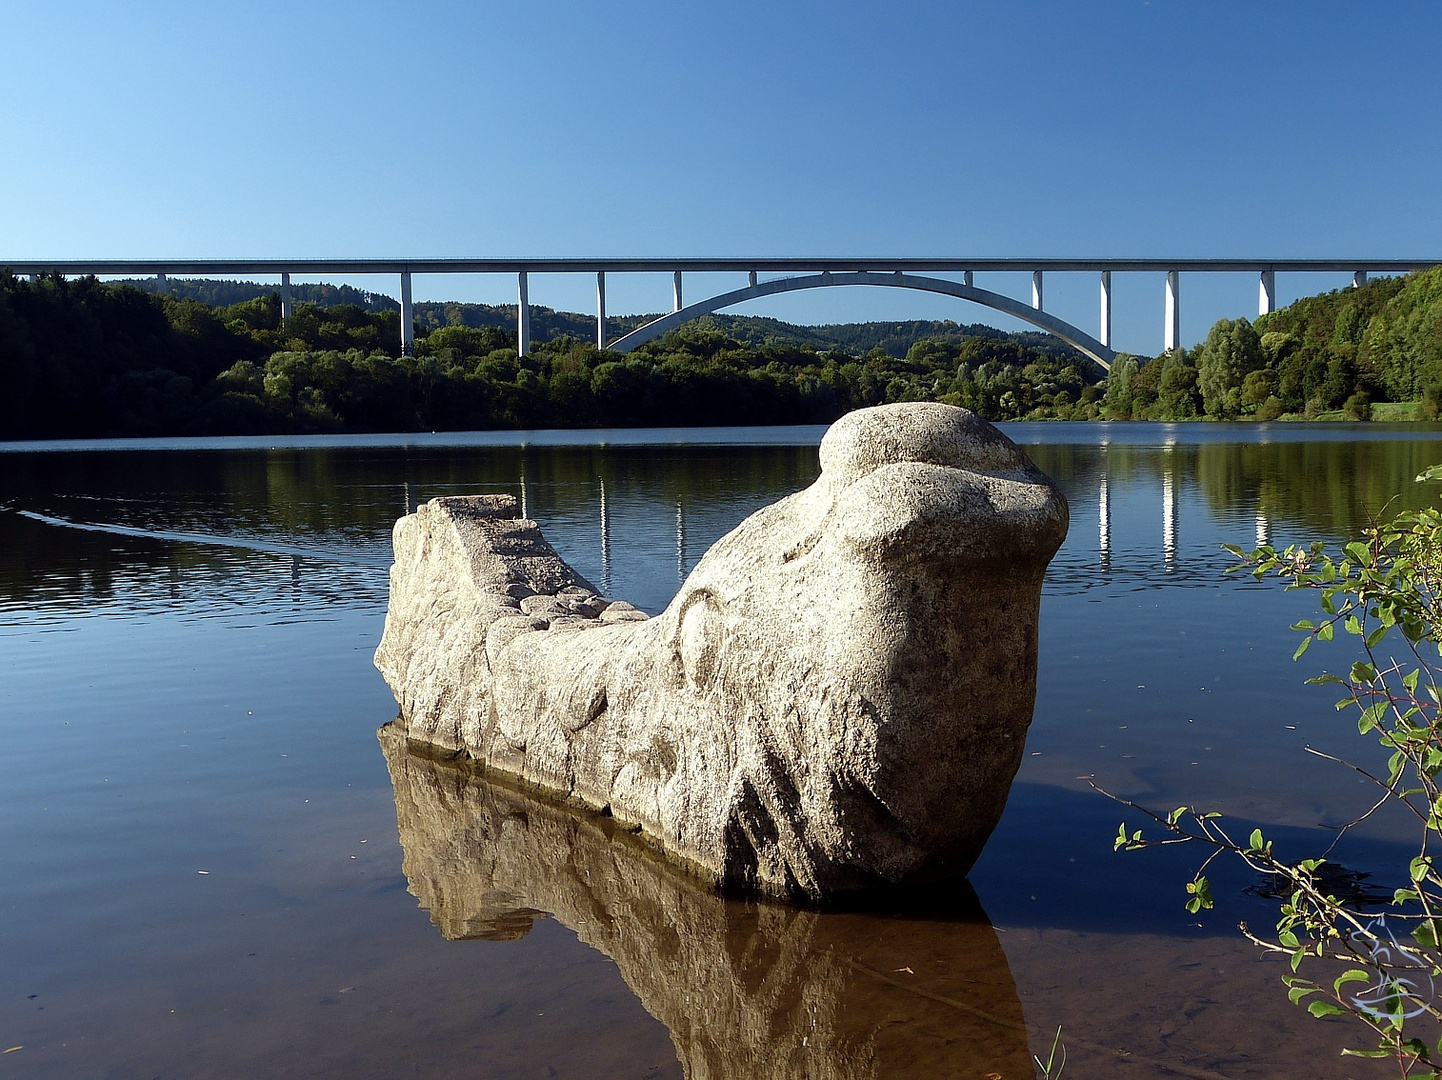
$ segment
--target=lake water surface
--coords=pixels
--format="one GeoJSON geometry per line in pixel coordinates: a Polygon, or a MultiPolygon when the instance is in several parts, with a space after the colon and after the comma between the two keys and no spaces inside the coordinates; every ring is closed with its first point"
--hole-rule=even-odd
{"type": "MultiPolygon", "coordinates": [[[[1275,964],[1240,939],[1238,920],[1269,927],[1276,917],[1244,871],[1218,866],[1215,913],[1187,916],[1182,888],[1198,857],[1184,849],[1115,856],[1110,842],[1124,814],[1079,777],[1164,809],[1190,802],[1266,828],[1299,856],[1326,848],[1334,828],[1367,804],[1356,777],[1303,752],[1305,744],[1371,759],[1373,752],[1305,676],[1351,663],[1341,642],[1291,662],[1293,621],[1312,613],[1312,598],[1227,576],[1220,544],[1344,539],[1380,511],[1425,500],[1411,477],[1442,459],[1442,433],[1428,426],[1005,425],[1068,494],[1073,526],[1046,579],[1036,717],[1007,812],[967,884],[826,913],[716,898],[588,819],[574,818],[407,753],[376,733],[396,709],[371,660],[385,614],[390,529],[397,515],[438,494],[514,492],[560,553],[609,594],[659,612],[706,548],[747,514],[813,480],[820,428],[0,446],[0,1051],[0,1077],[797,1077],[1026,1076],[1060,1024],[1073,1076],[1380,1076],[1333,1054],[1349,1031],[1287,1005],[1275,964]]],[[[1348,837],[1333,855],[1388,888],[1409,835],[1399,822],[1376,818],[1348,837]]]]}

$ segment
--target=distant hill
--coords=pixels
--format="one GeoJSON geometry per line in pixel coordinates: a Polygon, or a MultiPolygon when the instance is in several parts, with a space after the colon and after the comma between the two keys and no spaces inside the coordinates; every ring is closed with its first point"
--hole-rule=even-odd
{"type": "MultiPolygon", "coordinates": [[[[884,321],[803,326],[768,317],[716,313],[693,321],[692,326],[715,329],[749,346],[786,345],[825,350],[838,348],[860,355],[878,348],[891,358],[904,358],[916,341],[931,340],[956,344],[973,337],[1017,343],[1062,360],[1081,359],[1079,352],[1053,336],[1040,332],[1007,332],[981,323],[961,324],[951,320],[884,321]]],[[[515,330],[517,306],[425,301],[414,304],[416,322],[421,333],[447,326],[490,327],[515,330]]],[[[168,278],[167,294],[219,307],[243,302],[279,292],[276,286],[240,281],[168,278]]],[[[295,303],[312,303],[322,308],[350,304],[372,313],[399,310],[399,303],[389,296],[342,285],[292,283],[291,290],[295,303]]],[[[531,338],[538,343],[568,336],[591,341],[595,333],[595,314],[559,311],[535,304],[531,309],[531,338]]],[[[657,317],[662,313],[607,317],[608,334],[613,340],[657,317]]],[[[155,293],[158,285],[153,277],[123,282],[144,292],[155,293]]]]}

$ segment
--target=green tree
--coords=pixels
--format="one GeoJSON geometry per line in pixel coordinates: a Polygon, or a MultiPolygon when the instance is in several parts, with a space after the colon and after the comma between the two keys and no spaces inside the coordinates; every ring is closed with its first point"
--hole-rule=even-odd
{"type": "Polygon", "coordinates": [[[1196,354],[1197,383],[1206,415],[1219,418],[1234,418],[1243,412],[1243,386],[1246,376],[1263,366],[1264,358],[1260,340],[1250,322],[1242,318],[1235,320],[1220,319],[1212,328],[1196,354]]]}

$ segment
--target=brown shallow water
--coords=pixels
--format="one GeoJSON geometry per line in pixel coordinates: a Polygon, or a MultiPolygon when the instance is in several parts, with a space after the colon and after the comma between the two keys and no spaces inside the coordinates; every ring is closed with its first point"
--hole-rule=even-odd
{"type": "MultiPolygon", "coordinates": [[[[459,1077],[1026,1076],[1061,1024],[1072,1076],[1378,1076],[1384,1069],[1336,1056],[1350,1029],[1291,1008],[1280,989],[1280,969],[1240,939],[1235,923],[1275,918],[1235,868],[1214,875],[1219,911],[1197,920],[1181,909],[1190,853],[1112,854],[1119,809],[1089,791],[1080,775],[1164,807],[1191,800],[1264,827],[1299,854],[1319,850],[1363,797],[1352,778],[1302,755],[1303,743],[1355,751],[1355,728],[1302,684],[1286,625],[1309,611],[1306,598],[1222,577],[1218,543],[1343,536],[1381,505],[1442,454],[1435,433],[1290,428],[1270,443],[1254,429],[1058,425],[1013,430],[1069,493],[1074,525],[1044,592],[1039,698],[1025,763],[1000,827],[967,884],[827,912],[713,897],[593,819],[576,818],[375,739],[395,707],[369,660],[383,620],[389,523],[418,499],[461,491],[514,491],[582,574],[655,611],[707,545],[749,511],[810,482],[817,431],[718,434],[709,446],[649,446],[613,433],[605,446],[397,445],[116,449],[0,454],[0,996],[0,1065],[0,1077],[459,1077]]],[[[1407,834],[1383,819],[1346,841],[1336,857],[1387,887],[1407,834]]],[[[1317,667],[1348,661],[1312,650],[1317,667]]]]}

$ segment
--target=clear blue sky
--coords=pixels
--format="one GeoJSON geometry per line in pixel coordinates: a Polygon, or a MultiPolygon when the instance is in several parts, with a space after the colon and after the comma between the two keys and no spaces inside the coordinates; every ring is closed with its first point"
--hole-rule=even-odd
{"type": "MultiPolygon", "coordinates": [[[[296,3],[0,4],[0,259],[52,257],[695,255],[1442,257],[1442,3],[1172,2],[742,2],[296,3]]],[[[1009,325],[989,310],[938,297],[849,288],[758,302],[736,310],[811,322],[926,316],[1009,325]]],[[[1163,283],[1158,275],[1117,275],[1116,343],[1149,354],[1161,348],[1163,283]]],[[[1198,340],[1218,316],[1256,315],[1255,279],[1183,276],[1183,339],[1198,340]]],[[[1094,331],[1097,287],[1093,275],[1048,277],[1047,308],[1094,331]]],[[[417,278],[417,297],[513,301],[514,282],[497,278],[417,278]]],[[[612,280],[612,312],[666,309],[668,279],[612,280]]],[[[588,311],[595,282],[559,276],[533,280],[534,302],[588,311]]],[[[1279,300],[1343,284],[1338,277],[1281,276],[1279,300]]],[[[978,283],[1024,296],[1023,279],[978,279],[978,283]]],[[[735,282],[688,282],[691,299],[735,282]]],[[[356,284],[394,293],[393,281],[358,278],[356,284]]]]}

